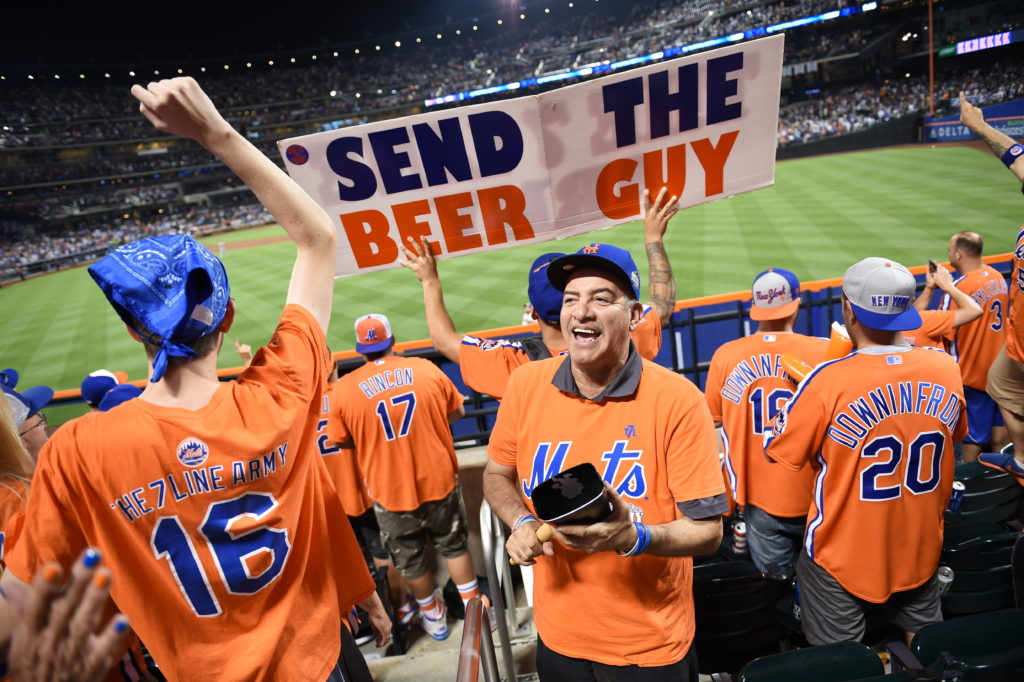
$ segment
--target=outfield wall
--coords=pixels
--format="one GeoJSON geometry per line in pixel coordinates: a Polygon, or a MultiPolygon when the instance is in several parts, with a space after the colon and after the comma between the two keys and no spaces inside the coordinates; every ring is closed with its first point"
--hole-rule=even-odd
{"type": "MultiPolygon", "coordinates": [[[[749,334],[757,325],[752,324],[747,313],[750,295],[749,290],[678,301],[670,323],[663,330],[662,347],[655,361],[687,377],[702,389],[713,352],[724,343],[749,334]]],[[[426,358],[436,363],[466,397],[466,416],[452,426],[458,448],[472,447],[486,444],[499,405],[495,399],[472,390],[464,384],[459,367],[435,351],[427,339],[396,344],[396,352],[426,358]]],[[[833,320],[841,320],[841,277],[802,283],[800,312],[794,330],[805,334],[827,337],[833,320]]],[[[467,332],[481,338],[509,338],[540,333],[537,324],[467,332]]],[[[363,364],[362,357],[352,349],[333,353],[342,375],[363,364]]],[[[987,256],[984,260],[1008,278],[1011,270],[1012,253],[987,256]]],[[[81,402],[80,390],[76,388],[56,392],[52,404],[65,404],[81,402]]],[[[243,370],[242,366],[218,370],[221,380],[232,380],[243,370]]],[[[923,288],[926,265],[909,268],[917,277],[919,290],[923,288]]],[[[146,381],[133,381],[135,385],[143,387],[146,381]]]]}

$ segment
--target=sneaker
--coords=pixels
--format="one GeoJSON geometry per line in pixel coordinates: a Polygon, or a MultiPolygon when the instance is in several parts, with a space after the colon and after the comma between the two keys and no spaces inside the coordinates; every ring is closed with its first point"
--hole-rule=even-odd
{"type": "Polygon", "coordinates": [[[418,605],[414,600],[410,599],[397,610],[396,615],[397,622],[401,625],[408,625],[416,619],[419,615],[419,609],[418,605]]]}
{"type": "Polygon", "coordinates": [[[449,635],[449,631],[446,620],[446,612],[443,600],[439,598],[440,608],[440,613],[439,617],[435,619],[430,617],[425,613],[421,612],[421,619],[420,623],[423,629],[436,640],[441,641],[447,639],[449,635]]]}
{"type": "Polygon", "coordinates": [[[979,455],[979,462],[988,467],[1000,470],[1013,476],[1024,485],[1024,468],[1015,459],[1012,453],[983,453],[979,455]]]}

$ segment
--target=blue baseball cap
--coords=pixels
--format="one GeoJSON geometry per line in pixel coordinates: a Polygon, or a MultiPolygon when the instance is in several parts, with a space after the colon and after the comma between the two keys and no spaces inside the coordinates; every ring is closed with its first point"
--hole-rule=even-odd
{"type": "Polygon", "coordinates": [[[628,286],[627,290],[635,300],[640,300],[640,279],[636,265],[631,255],[627,250],[609,244],[591,243],[573,254],[566,255],[551,262],[547,270],[548,278],[552,285],[560,291],[564,291],[568,279],[573,270],[585,268],[597,269],[611,274],[628,286]]]}
{"type": "Polygon", "coordinates": [[[106,412],[122,403],[135,398],[142,394],[142,390],[131,384],[122,384],[114,387],[107,391],[100,402],[98,407],[101,412],[106,412]]]}
{"type": "Polygon", "coordinates": [[[229,302],[230,289],[224,265],[207,249],[187,235],[167,235],[147,238],[120,247],[89,267],[89,272],[123,321],[146,341],[160,347],[153,361],[152,383],[159,381],[166,369],[169,357],[196,358],[195,352],[186,345],[216,330],[223,319],[229,302]]]}
{"type": "Polygon", "coordinates": [[[798,310],[800,302],[800,282],[792,272],[779,268],[772,268],[759,274],[755,279],[752,285],[752,298],[749,314],[751,319],[758,321],[765,320],[783,319],[788,317],[798,310]]]}
{"type": "Polygon", "coordinates": [[[913,304],[916,296],[916,279],[902,264],[884,258],[870,257],[855,264],[846,271],[843,281],[843,291],[857,318],[868,328],[887,331],[905,331],[916,329],[922,325],[921,316],[913,304]]]}
{"type": "Polygon", "coordinates": [[[19,379],[19,374],[14,368],[8,368],[0,371],[0,387],[15,388],[19,379]]]}
{"type": "Polygon", "coordinates": [[[547,253],[538,257],[532,264],[529,276],[528,297],[532,306],[538,317],[542,320],[555,323],[559,321],[562,302],[562,293],[551,285],[547,272],[548,268],[552,261],[565,255],[561,253],[547,253]]]}
{"type": "Polygon", "coordinates": [[[81,383],[81,393],[82,399],[92,407],[98,407],[102,399],[107,392],[119,384],[118,380],[110,372],[100,371],[89,374],[81,383]]]}
{"type": "Polygon", "coordinates": [[[50,387],[42,386],[32,387],[20,392],[4,385],[0,386],[9,404],[16,429],[20,430],[25,421],[45,407],[51,400],[54,392],[50,387]]]}

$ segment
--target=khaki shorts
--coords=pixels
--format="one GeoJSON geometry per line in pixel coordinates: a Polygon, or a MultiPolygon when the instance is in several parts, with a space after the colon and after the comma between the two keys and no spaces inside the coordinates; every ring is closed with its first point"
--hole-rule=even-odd
{"type": "Polygon", "coordinates": [[[381,537],[396,567],[407,581],[422,577],[430,569],[425,549],[432,544],[443,558],[450,559],[466,554],[468,550],[467,518],[461,493],[461,486],[457,483],[453,490],[443,499],[425,503],[413,511],[403,512],[390,512],[374,501],[373,507],[380,529],[381,537]]]}
{"type": "Polygon", "coordinates": [[[1003,347],[999,352],[990,369],[987,380],[986,391],[991,398],[1001,407],[1017,415],[1024,416],[1024,364],[1008,357],[1003,347]]]}

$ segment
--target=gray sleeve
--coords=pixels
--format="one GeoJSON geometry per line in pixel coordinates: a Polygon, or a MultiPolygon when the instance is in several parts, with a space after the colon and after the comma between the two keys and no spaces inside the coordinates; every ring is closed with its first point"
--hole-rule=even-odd
{"type": "Polygon", "coordinates": [[[728,510],[728,500],[724,493],[709,497],[677,503],[677,506],[684,515],[693,520],[699,520],[708,519],[725,514],[728,510]]]}

